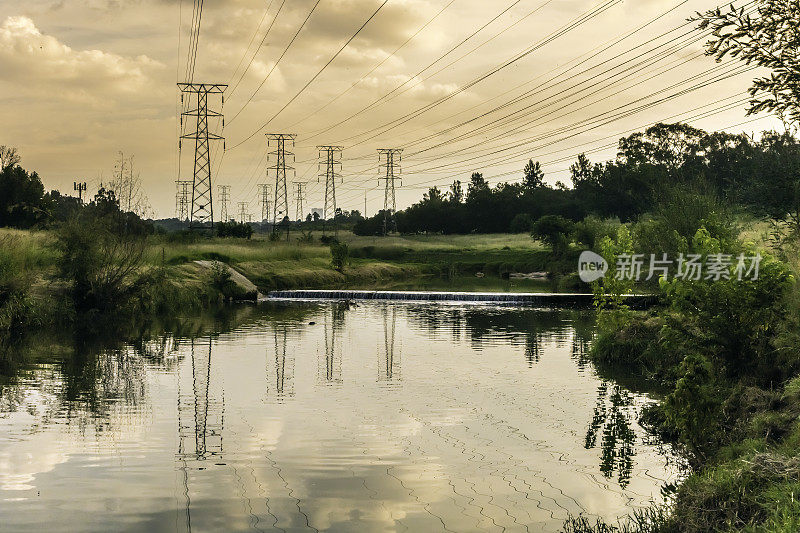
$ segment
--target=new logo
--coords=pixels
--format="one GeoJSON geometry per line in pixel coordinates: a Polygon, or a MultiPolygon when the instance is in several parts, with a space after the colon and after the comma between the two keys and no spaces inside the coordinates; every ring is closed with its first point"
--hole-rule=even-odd
{"type": "Polygon", "coordinates": [[[590,283],[604,276],[608,269],[608,264],[604,258],[595,252],[589,251],[583,251],[579,257],[578,273],[580,278],[583,282],[590,283]]]}

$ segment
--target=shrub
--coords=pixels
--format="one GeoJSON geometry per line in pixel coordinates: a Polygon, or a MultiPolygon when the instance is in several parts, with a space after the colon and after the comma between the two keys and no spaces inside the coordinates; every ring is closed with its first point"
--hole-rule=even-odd
{"type": "Polygon", "coordinates": [[[568,249],[569,241],[569,236],[572,232],[573,227],[573,223],[560,215],[545,215],[537,220],[532,227],[532,236],[548,245],[552,248],[554,254],[559,255],[563,253],[568,249]]]}
{"type": "Polygon", "coordinates": [[[620,223],[618,220],[610,219],[602,219],[598,217],[590,215],[583,220],[575,223],[573,232],[574,240],[590,249],[595,250],[603,237],[613,238],[616,234],[620,223]]]}
{"type": "Polygon", "coordinates": [[[533,219],[529,214],[525,213],[519,213],[511,220],[510,227],[510,232],[518,234],[531,232],[533,224],[533,219]]]}
{"type": "Polygon", "coordinates": [[[226,222],[220,222],[215,225],[216,231],[218,237],[233,237],[250,239],[253,234],[253,229],[251,225],[243,222],[232,221],[226,222]]]}
{"type": "Polygon", "coordinates": [[[97,219],[86,216],[67,222],[61,229],[56,245],[61,255],[58,264],[61,277],[70,284],[72,291],[72,299],[77,311],[82,313],[92,311],[115,311],[125,308],[140,289],[141,269],[144,257],[145,242],[143,237],[132,235],[123,235],[111,231],[103,218],[97,219]]]}
{"type": "Polygon", "coordinates": [[[331,256],[331,261],[333,268],[339,272],[342,272],[347,262],[349,254],[347,243],[340,243],[337,241],[330,244],[331,256]]]}

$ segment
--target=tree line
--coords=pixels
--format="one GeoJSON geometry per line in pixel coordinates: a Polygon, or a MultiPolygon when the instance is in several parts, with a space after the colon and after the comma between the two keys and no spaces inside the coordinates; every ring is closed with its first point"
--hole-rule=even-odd
{"type": "MultiPolygon", "coordinates": [[[[503,182],[492,186],[480,172],[474,172],[465,184],[456,179],[447,191],[432,186],[418,203],[395,213],[397,230],[402,233],[438,233],[449,234],[527,232],[538,219],[547,216],[558,216],[571,221],[583,220],[587,215],[631,221],[652,210],[677,189],[692,189],[700,194],[716,196],[722,202],[743,206],[755,214],[787,221],[794,229],[800,229],[800,142],[791,132],[764,132],[760,137],[722,132],[707,132],[682,123],[659,124],[619,140],[616,159],[602,163],[592,163],[584,153],[570,166],[571,187],[558,183],[554,186],[546,184],[540,163],[532,161],[527,162],[519,182],[503,182]]],[[[356,223],[353,230],[359,235],[377,235],[382,233],[385,214],[382,210],[373,217],[356,223]]]]}

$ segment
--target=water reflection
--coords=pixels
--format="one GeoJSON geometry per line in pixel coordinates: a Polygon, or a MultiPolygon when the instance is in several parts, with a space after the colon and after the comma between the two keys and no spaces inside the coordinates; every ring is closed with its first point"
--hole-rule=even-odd
{"type": "Polygon", "coordinates": [[[340,339],[345,321],[345,317],[347,306],[339,304],[330,306],[329,312],[325,312],[323,320],[324,336],[324,354],[319,374],[324,377],[324,381],[330,384],[342,382],[342,353],[340,343],[340,339]]]}
{"type": "Polygon", "coordinates": [[[636,412],[632,395],[616,384],[609,386],[609,382],[604,380],[598,387],[597,396],[597,402],[592,420],[585,438],[585,448],[594,448],[597,444],[597,438],[600,434],[601,457],[600,470],[607,477],[611,477],[616,470],[619,484],[625,488],[630,481],[635,453],[635,446],[636,434],[633,428],[636,412]]]}
{"type": "Polygon", "coordinates": [[[34,529],[37,520],[59,521],[66,530],[344,530],[557,530],[566,514],[582,512],[613,517],[658,496],[661,484],[675,477],[656,444],[644,442],[634,414],[646,399],[614,382],[599,379],[585,354],[592,336],[592,318],[571,313],[516,309],[375,303],[352,307],[338,304],[267,304],[176,322],[158,330],[134,332],[129,341],[54,339],[32,344],[0,367],[0,519],[10,529],[34,529]]]}
{"type": "Polygon", "coordinates": [[[224,391],[220,390],[215,394],[211,386],[212,376],[212,357],[213,345],[210,337],[203,342],[191,338],[190,347],[192,386],[190,396],[181,393],[181,380],[178,380],[178,412],[179,446],[178,455],[183,458],[189,458],[202,461],[221,454],[223,449],[224,410],[225,406],[224,391]]]}
{"type": "Polygon", "coordinates": [[[399,371],[400,367],[400,349],[395,354],[396,341],[395,334],[397,319],[397,306],[384,306],[381,310],[382,321],[383,325],[383,344],[382,359],[380,367],[379,376],[379,381],[400,381],[399,371]]]}

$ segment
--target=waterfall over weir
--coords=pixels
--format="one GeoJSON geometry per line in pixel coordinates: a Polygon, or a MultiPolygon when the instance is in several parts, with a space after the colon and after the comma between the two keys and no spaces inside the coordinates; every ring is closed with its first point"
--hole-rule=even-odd
{"type": "MultiPolygon", "coordinates": [[[[587,308],[592,306],[594,296],[590,293],[492,293],[470,292],[412,291],[332,290],[281,290],[268,293],[268,299],[285,300],[374,300],[428,302],[449,302],[490,303],[560,308],[587,308]]],[[[626,303],[635,306],[647,306],[654,302],[655,298],[649,295],[626,295],[626,303]]]]}

